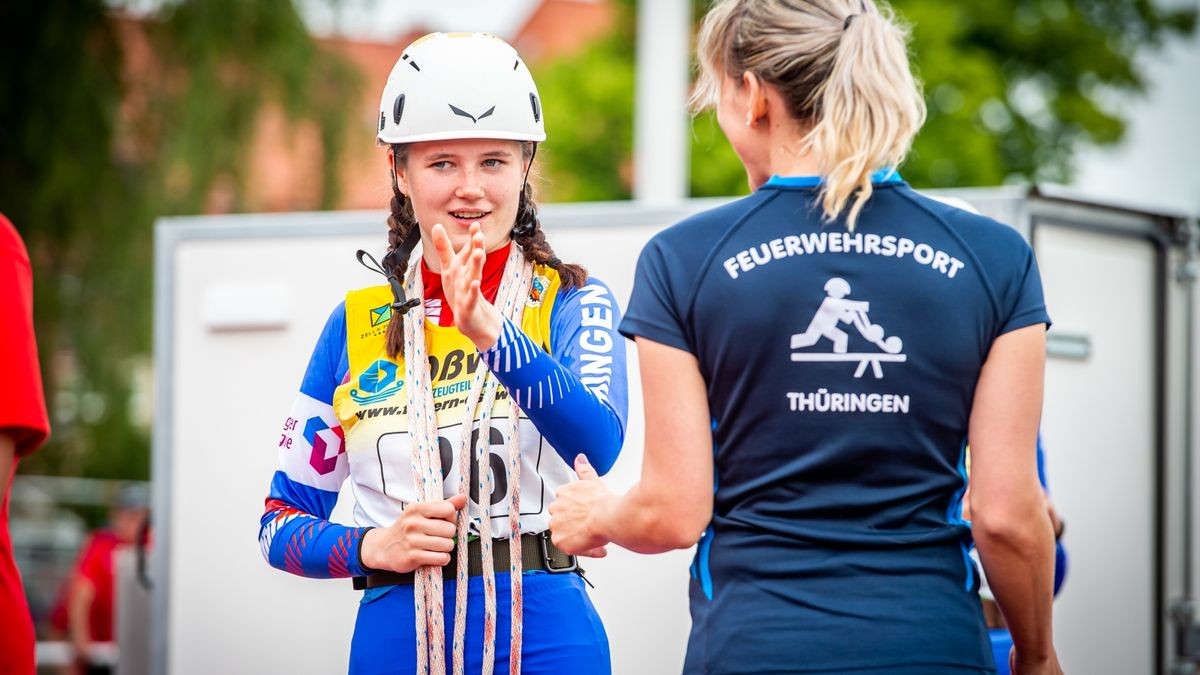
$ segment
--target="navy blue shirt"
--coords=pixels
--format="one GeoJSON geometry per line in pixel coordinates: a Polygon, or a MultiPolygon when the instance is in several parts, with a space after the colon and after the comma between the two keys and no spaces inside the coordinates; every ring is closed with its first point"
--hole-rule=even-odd
{"type": "Polygon", "coordinates": [[[920,196],[894,175],[881,175],[854,231],[822,218],[816,178],[773,178],[751,196],[690,218],[654,236],[640,256],[631,304],[619,330],[693,353],[705,379],[713,424],[716,483],[713,520],[698,549],[692,581],[692,628],[686,672],[814,672],[904,666],[921,673],[986,671],[993,666],[975,591],[978,582],[966,552],[970,528],[961,517],[967,425],[978,375],[993,341],[1004,332],[1048,321],[1033,252],[1018,232],[1000,223],[920,196]]]}

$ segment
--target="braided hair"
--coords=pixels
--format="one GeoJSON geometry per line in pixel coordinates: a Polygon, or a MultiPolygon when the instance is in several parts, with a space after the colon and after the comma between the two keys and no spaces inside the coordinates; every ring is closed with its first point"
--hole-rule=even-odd
{"type": "MultiPolygon", "coordinates": [[[[525,259],[535,265],[543,265],[554,269],[560,277],[562,286],[566,288],[580,288],[586,283],[587,271],[584,266],[564,262],[558,258],[546,239],[533,198],[533,185],[527,180],[519,197],[518,209],[510,237],[520,248],[525,259]]],[[[403,241],[418,224],[410,200],[400,191],[397,180],[397,167],[408,160],[409,149],[407,144],[392,144],[394,168],[391,173],[392,195],[388,220],[388,251],[381,263],[385,272],[402,280],[407,272],[410,261],[397,255],[403,241]]],[[[386,332],[386,348],[390,359],[403,354],[404,315],[393,313],[386,332]]],[[[532,159],[534,147],[533,142],[522,142],[522,155],[527,161],[532,159]]]]}
{"type": "MultiPolygon", "coordinates": [[[[391,183],[393,194],[390,203],[390,213],[388,219],[388,250],[381,263],[384,271],[387,275],[403,281],[409,265],[409,260],[398,253],[404,240],[418,224],[411,203],[399,189],[396,170],[396,166],[408,160],[408,149],[407,145],[396,144],[392,146],[393,152],[393,169],[391,173],[391,183]]],[[[404,325],[404,315],[398,312],[392,312],[385,338],[388,357],[393,358],[403,353],[404,325]]]]}

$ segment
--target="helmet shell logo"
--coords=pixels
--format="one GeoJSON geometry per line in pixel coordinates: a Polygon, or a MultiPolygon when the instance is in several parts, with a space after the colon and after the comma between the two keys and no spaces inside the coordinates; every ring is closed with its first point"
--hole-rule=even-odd
{"type": "Polygon", "coordinates": [[[403,380],[398,378],[398,367],[396,363],[385,359],[379,359],[366,368],[363,373],[359,375],[356,387],[350,390],[350,397],[361,406],[380,402],[387,399],[401,390],[404,384],[403,380]]]}

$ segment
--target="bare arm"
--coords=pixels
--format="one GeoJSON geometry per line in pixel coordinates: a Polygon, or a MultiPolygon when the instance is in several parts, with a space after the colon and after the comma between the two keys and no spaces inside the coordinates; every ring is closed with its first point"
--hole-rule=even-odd
{"type": "Polygon", "coordinates": [[[1042,402],[1045,359],[1045,325],[1038,324],[1004,334],[993,343],[978,380],[968,431],[971,447],[971,476],[970,505],[974,537],[990,585],[1012,633],[1016,672],[1058,672],[1052,640],[1051,612],[1054,558],[1053,533],[1036,470],[1036,438],[1042,402]]]}
{"type": "Polygon", "coordinates": [[[713,504],[713,466],[711,424],[705,385],[693,354],[639,337],[637,341],[644,395],[646,427],[641,479],[625,496],[611,493],[584,462],[580,475],[584,480],[561,487],[551,508],[551,527],[555,543],[569,552],[585,552],[610,542],[640,553],[656,553],[694,545],[711,519],[713,504]]]}
{"type": "Polygon", "coordinates": [[[71,586],[68,602],[68,635],[75,657],[85,662],[89,660],[89,651],[91,642],[90,613],[95,594],[95,588],[92,582],[81,575],[77,575],[71,586]]]}

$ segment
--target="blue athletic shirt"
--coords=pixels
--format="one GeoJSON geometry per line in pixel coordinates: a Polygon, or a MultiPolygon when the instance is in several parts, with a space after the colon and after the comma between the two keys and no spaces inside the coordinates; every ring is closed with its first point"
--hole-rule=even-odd
{"type": "Polygon", "coordinates": [[[691,673],[814,672],[880,668],[895,672],[986,672],[994,666],[976,592],[978,580],[968,556],[969,526],[960,516],[967,426],[976,382],[993,340],[1005,332],[1048,321],[1033,251],[1011,227],[918,195],[896,173],[881,174],[852,234],[843,221],[824,222],[815,177],[774,177],[748,197],[692,217],[655,235],[639,258],[635,286],[621,331],[695,354],[707,386],[714,436],[714,513],[692,567],[691,605],[693,624],[684,671],[691,673]]]}

